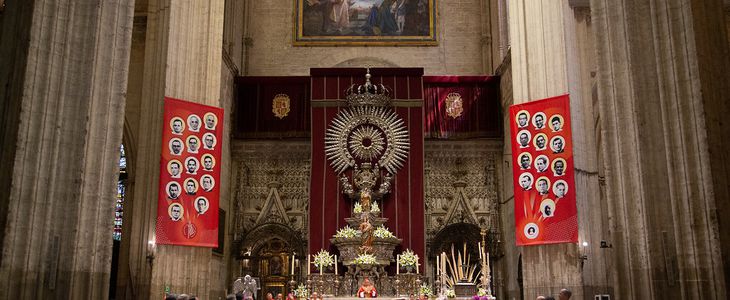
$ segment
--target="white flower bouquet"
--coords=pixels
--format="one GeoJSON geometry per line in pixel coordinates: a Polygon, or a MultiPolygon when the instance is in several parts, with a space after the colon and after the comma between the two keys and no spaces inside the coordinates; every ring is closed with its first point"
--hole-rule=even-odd
{"type": "Polygon", "coordinates": [[[425,295],[429,297],[433,296],[433,292],[430,286],[426,285],[427,284],[422,284],[420,288],[420,295],[425,295]]]}
{"type": "Polygon", "coordinates": [[[297,298],[302,299],[307,299],[309,295],[308,291],[305,285],[304,284],[300,284],[294,291],[294,294],[297,298]]]}
{"type": "Polygon", "coordinates": [[[360,231],[356,230],[352,228],[348,225],[343,228],[338,230],[336,234],[333,236],[336,238],[352,238],[357,237],[361,235],[360,231]]]}
{"type": "Polygon", "coordinates": [[[360,203],[358,202],[356,202],[354,208],[353,212],[356,214],[362,213],[362,207],[360,203]]]}
{"type": "Polygon", "coordinates": [[[328,251],[324,250],[320,250],[314,257],[314,264],[320,270],[331,266],[334,265],[334,255],[331,255],[328,251]]]}
{"type": "Polygon", "coordinates": [[[367,254],[362,254],[358,255],[355,259],[355,264],[360,265],[371,265],[376,264],[376,258],[374,255],[365,253],[367,254]]]}
{"type": "Polygon", "coordinates": [[[373,235],[378,238],[395,238],[395,237],[392,232],[390,232],[384,225],[380,225],[374,232],[373,235]]]}
{"type": "Polygon", "coordinates": [[[406,268],[415,268],[418,263],[419,258],[417,254],[415,254],[412,250],[408,249],[407,250],[403,252],[400,256],[400,265],[406,268]]]}
{"type": "Polygon", "coordinates": [[[371,210],[369,210],[373,213],[377,213],[380,212],[380,209],[376,201],[374,202],[373,202],[371,206],[371,210]]]}
{"type": "Polygon", "coordinates": [[[446,289],[445,293],[448,298],[454,298],[456,297],[455,292],[453,289],[446,289]]]}

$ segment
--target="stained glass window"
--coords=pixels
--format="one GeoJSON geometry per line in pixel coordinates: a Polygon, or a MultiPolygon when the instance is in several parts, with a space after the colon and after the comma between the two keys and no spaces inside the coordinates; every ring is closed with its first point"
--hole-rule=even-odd
{"type": "Polygon", "coordinates": [[[123,202],[125,198],[126,192],[126,182],[127,178],[126,167],[126,157],[124,147],[125,146],[121,145],[120,150],[120,156],[119,165],[120,171],[119,175],[115,211],[115,216],[113,232],[113,240],[121,241],[122,233],[123,202]]]}

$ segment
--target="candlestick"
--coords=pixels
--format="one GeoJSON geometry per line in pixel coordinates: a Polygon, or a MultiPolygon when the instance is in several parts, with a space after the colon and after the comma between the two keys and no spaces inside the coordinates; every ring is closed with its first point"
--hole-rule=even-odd
{"type": "Polygon", "coordinates": [[[337,277],[338,273],[337,259],[337,255],[334,256],[334,262],[335,274],[337,277]]]}
{"type": "Polygon", "coordinates": [[[482,251],[481,242],[478,242],[478,249],[479,255],[479,259],[482,259],[483,258],[482,253],[482,251]]]}

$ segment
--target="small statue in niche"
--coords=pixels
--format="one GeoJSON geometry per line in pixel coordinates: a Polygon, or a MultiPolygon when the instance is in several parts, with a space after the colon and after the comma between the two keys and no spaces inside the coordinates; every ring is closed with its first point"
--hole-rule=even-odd
{"type": "Polygon", "coordinates": [[[274,256],[270,258],[269,271],[270,275],[281,275],[282,273],[282,267],[281,258],[278,256],[274,256]]]}
{"type": "Polygon", "coordinates": [[[369,213],[363,212],[361,215],[361,222],[359,226],[359,230],[361,231],[362,240],[360,250],[361,254],[372,253],[372,248],[374,228],[369,221],[369,213]]]}

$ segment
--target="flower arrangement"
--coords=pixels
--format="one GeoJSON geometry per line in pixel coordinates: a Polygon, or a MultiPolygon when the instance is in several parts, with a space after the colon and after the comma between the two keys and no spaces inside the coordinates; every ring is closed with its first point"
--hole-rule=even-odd
{"type": "Polygon", "coordinates": [[[429,297],[433,296],[433,292],[430,286],[426,285],[427,284],[422,284],[420,288],[419,294],[421,295],[425,295],[429,297]]]}
{"type": "Polygon", "coordinates": [[[417,254],[415,254],[412,250],[408,249],[407,250],[403,252],[400,256],[400,265],[407,268],[407,267],[411,267],[415,268],[415,267],[418,263],[419,258],[417,254]]]}
{"type": "Polygon", "coordinates": [[[487,296],[487,290],[484,288],[480,288],[478,291],[478,296],[487,296]]]}
{"type": "Polygon", "coordinates": [[[380,212],[380,209],[376,201],[374,201],[371,206],[371,210],[370,211],[374,213],[376,213],[380,212]]]}
{"type": "Polygon", "coordinates": [[[446,288],[445,293],[448,298],[454,298],[456,297],[455,292],[453,289],[447,289],[446,288]]]}
{"type": "Polygon", "coordinates": [[[392,232],[390,232],[384,225],[380,225],[374,232],[373,235],[378,238],[395,238],[395,237],[392,232]]]}
{"type": "Polygon", "coordinates": [[[355,205],[353,212],[356,214],[362,213],[362,207],[360,203],[358,202],[356,202],[355,205]]]}
{"type": "Polygon", "coordinates": [[[343,228],[338,230],[336,234],[333,236],[336,238],[353,238],[361,235],[360,231],[356,230],[352,228],[348,225],[343,228]]]}
{"type": "Polygon", "coordinates": [[[321,270],[321,269],[334,265],[334,256],[329,253],[328,251],[324,250],[320,250],[314,257],[314,265],[318,267],[317,268],[321,270]]]}
{"type": "Polygon", "coordinates": [[[360,265],[369,265],[376,264],[376,258],[374,255],[365,253],[366,254],[361,254],[356,257],[355,260],[355,264],[360,265]]]}
{"type": "Polygon", "coordinates": [[[298,298],[300,299],[304,299],[308,298],[309,294],[307,289],[305,285],[304,284],[300,284],[294,291],[294,295],[298,298]]]}

